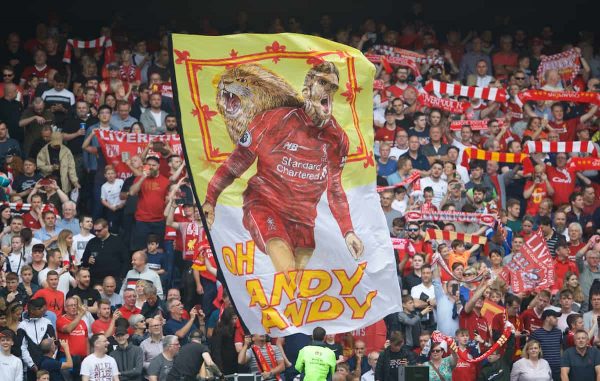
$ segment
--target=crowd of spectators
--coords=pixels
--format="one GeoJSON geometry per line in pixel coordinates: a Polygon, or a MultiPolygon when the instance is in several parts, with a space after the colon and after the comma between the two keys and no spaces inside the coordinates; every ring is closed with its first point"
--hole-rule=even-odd
{"type": "MultiPolygon", "coordinates": [[[[177,134],[179,127],[174,108],[167,34],[134,37],[119,25],[102,28],[100,35],[112,38],[116,53],[109,63],[101,49],[72,49],[71,63],[62,62],[68,29],[53,21],[36,25],[31,39],[12,32],[5,37],[1,52],[2,79],[0,83],[0,275],[0,379],[39,381],[104,380],[189,380],[223,374],[256,372],[264,380],[293,379],[301,372],[306,380],[379,380],[398,380],[398,368],[418,364],[427,366],[430,380],[539,380],[600,379],[600,283],[600,193],[597,170],[568,172],[568,158],[588,155],[580,152],[534,154],[534,172],[528,175],[518,163],[472,161],[465,167],[464,150],[473,146],[489,151],[521,153],[525,142],[570,140],[595,143],[600,139],[598,106],[581,103],[516,102],[518,92],[542,86],[536,74],[542,56],[574,48],[581,57],[580,72],[568,82],[555,70],[546,71],[544,90],[600,91],[600,58],[592,34],[580,33],[577,41],[561,41],[549,25],[531,34],[521,28],[492,31],[440,33],[420,18],[417,6],[414,20],[389,26],[369,19],[360,25],[335,29],[331,16],[322,16],[315,34],[370,52],[376,44],[404,48],[433,59],[419,64],[420,77],[404,66],[377,66],[377,78],[384,85],[375,90],[373,102],[377,185],[391,187],[379,193],[391,237],[407,241],[406,250],[396,250],[398,280],[402,291],[401,311],[368,328],[385,326],[377,334],[361,339],[358,331],[330,336],[320,327],[310,336],[298,334],[272,340],[267,336],[244,331],[226,292],[216,279],[217,269],[202,231],[200,216],[187,179],[185,163],[169,144],[151,142],[141,154],[122,158],[134,176],[119,178],[115,167],[104,159],[95,130],[153,134],[177,134]],[[555,264],[554,287],[515,294],[499,275],[536,229],[541,229],[555,264]],[[422,106],[417,100],[426,81],[431,79],[467,85],[508,89],[509,98],[505,103],[457,97],[470,105],[464,116],[422,106]],[[462,222],[406,221],[409,211],[455,211],[499,214],[495,227],[462,222]],[[428,227],[488,237],[485,245],[430,240],[425,233],[428,227]],[[457,353],[476,358],[499,338],[506,319],[512,326],[512,333],[505,345],[477,366],[464,360],[457,353]],[[451,120],[464,118],[489,119],[486,130],[474,130],[466,124],[459,132],[449,129],[451,120]],[[480,312],[486,299],[506,308],[490,326],[480,312]],[[434,329],[456,339],[457,349],[430,339],[434,329]],[[431,263],[433,255],[441,255],[452,274],[431,263]],[[404,181],[418,172],[419,181],[404,181]],[[480,274],[481,281],[467,281],[480,274]]],[[[299,19],[274,19],[268,32],[304,32],[299,19]]],[[[235,33],[252,31],[241,13],[235,33]]]]}

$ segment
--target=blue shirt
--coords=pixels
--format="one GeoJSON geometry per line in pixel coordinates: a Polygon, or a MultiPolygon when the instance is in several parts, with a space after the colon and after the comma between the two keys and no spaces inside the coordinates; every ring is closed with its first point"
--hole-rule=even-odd
{"type": "Polygon", "coordinates": [[[411,160],[413,168],[418,170],[427,171],[430,169],[430,165],[428,160],[426,156],[424,155],[419,151],[417,155],[416,159],[414,159],[409,155],[410,151],[409,151],[404,154],[405,155],[400,156],[402,157],[406,156],[407,157],[411,160]]]}
{"type": "MultiPolygon", "coordinates": [[[[104,168],[104,161],[100,147],[99,143],[95,135],[90,142],[90,146],[98,148],[98,155],[92,154],[84,150],[83,155],[84,163],[84,167],[88,170],[94,170],[94,171],[98,169],[98,157],[102,157],[101,162],[101,167],[104,168]]],[[[90,135],[95,128],[100,128],[100,124],[98,123],[89,127],[86,132],[86,138],[90,135]]],[[[110,126],[110,130],[116,130],[111,124],[110,126]]],[[[102,176],[103,178],[103,171],[101,171],[102,176]]]]}
{"type": "MultiPolygon", "coordinates": [[[[180,321],[175,320],[171,318],[167,320],[167,321],[164,327],[164,335],[175,335],[176,332],[182,328],[187,324],[188,320],[184,319],[180,321]]],[[[188,339],[189,334],[193,331],[197,329],[196,323],[193,323],[192,326],[184,338],[180,338],[179,340],[182,345],[187,344],[189,340],[188,339]]]]}
{"type": "Polygon", "coordinates": [[[76,235],[80,233],[80,228],[79,221],[77,218],[73,218],[69,220],[67,220],[63,218],[63,219],[57,221],[56,225],[57,229],[64,230],[69,230],[74,234],[72,235],[76,235]]]}
{"type": "Polygon", "coordinates": [[[159,271],[157,270],[165,269],[166,271],[166,256],[164,252],[159,252],[155,253],[148,253],[147,258],[147,262],[148,268],[154,271],[159,271]]]}
{"type": "Polygon", "coordinates": [[[110,123],[111,127],[118,131],[122,131],[124,129],[123,128],[132,126],[135,122],[138,122],[138,119],[129,115],[128,116],[125,120],[121,119],[122,118],[116,113],[111,116],[110,123]]]}
{"type": "MultiPolygon", "coordinates": [[[[56,225],[54,232],[51,234],[47,231],[45,227],[44,227],[40,229],[35,232],[34,237],[43,242],[49,239],[53,236],[56,236],[63,230],[57,226],[56,225]]],[[[53,248],[51,249],[57,248],[57,242],[55,241],[46,248],[53,248]]]]}
{"type": "Polygon", "coordinates": [[[384,164],[377,160],[378,169],[377,174],[380,176],[385,177],[390,175],[397,171],[397,161],[392,159],[388,159],[387,163],[384,164]]]}
{"type": "Polygon", "coordinates": [[[558,329],[554,327],[551,331],[547,331],[543,328],[539,328],[532,333],[530,337],[540,342],[540,346],[542,350],[543,357],[549,364],[553,372],[556,372],[560,370],[561,362],[561,350],[563,338],[562,332],[558,329]]]}

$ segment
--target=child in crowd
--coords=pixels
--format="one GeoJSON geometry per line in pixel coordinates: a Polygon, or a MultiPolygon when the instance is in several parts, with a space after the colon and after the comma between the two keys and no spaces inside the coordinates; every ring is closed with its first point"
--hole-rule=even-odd
{"type": "Polygon", "coordinates": [[[166,281],[165,277],[166,273],[167,259],[165,253],[159,249],[159,237],[155,234],[149,234],[147,240],[147,246],[146,250],[147,258],[147,262],[148,268],[154,271],[161,277],[161,281],[164,289],[166,285],[166,281]]]}
{"type": "Polygon", "coordinates": [[[21,283],[17,286],[20,293],[27,296],[27,300],[41,288],[38,285],[32,282],[33,278],[33,270],[31,266],[27,265],[21,267],[21,283]]]}
{"type": "Polygon", "coordinates": [[[118,179],[114,167],[107,165],[104,171],[106,181],[101,188],[101,201],[104,208],[105,216],[109,223],[109,231],[114,234],[118,234],[121,222],[121,218],[122,214],[121,209],[125,206],[125,201],[120,199],[120,194],[123,184],[123,179],[118,179]]]}
{"type": "Polygon", "coordinates": [[[413,349],[419,347],[419,338],[422,329],[421,324],[421,319],[432,311],[432,307],[429,305],[419,312],[416,311],[413,297],[409,295],[404,295],[402,298],[402,305],[403,311],[398,313],[398,316],[402,332],[405,336],[405,344],[413,349]]]}

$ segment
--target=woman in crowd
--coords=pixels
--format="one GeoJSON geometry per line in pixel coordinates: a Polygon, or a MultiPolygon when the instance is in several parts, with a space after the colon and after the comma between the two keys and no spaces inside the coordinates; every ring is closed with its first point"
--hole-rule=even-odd
{"type": "Polygon", "coordinates": [[[579,308],[585,300],[585,296],[584,296],[582,288],[580,284],[578,275],[572,272],[567,272],[565,276],[565,280],[562,289],[570,290],[573,294],[573,302],[577,304],[579,308]]]}
{"type": "Polygon", "coordinates": [[[522,351],[522,358],[514,363],[510,376],[510,381],[552,381],[552,372],[548,363],[543,357],[542,351],[539,342],[534,339],[530,339],[525,345],[522,351]]]}
{"type": "Polygon", "coordinates": [[[131,335],[131,339],[132,344],[136,345],[140,345],[140,343],[148,337],[148,333],[146,327],[146,322],[144,316],[140,314],[133,314],[129,319],[129,325],[133,331],[131,335]]]}
{"type": "Polygon", "coordinates": [[[238,372],[238,368],[236,352],[234,340],[235,325],[238,317],[232,307],[227,307],[224,311],[218,324],[212,336],[211,341],[212,356],[215,363],[224,374],[232,374],[238,372]]]}
{"type": "Polygon", "coordinates": [[[73,237],[73,233],[69,229],[64,229],[58,234],[57,243],[57,247],[60,252],[63,263],[68,263],[74,266],[74,262],[75,258],[74,257],[75,253],[72,253],[73,237]]]}
{"type": "Polygon", "coordinates": [[[136,295],[136,307],[141,309],[144,304],[146,301],[146,296],[144,292],[144,288],[147,284],[148,283],[144,280],[138,280],[136,283],[135,287],[136,295]]]}
{"type": "Polygon", "coordinates": [[[434,342],[431,346],[430,353],[430,360],[423,365],[429,366],[429,381],[447,381],[452,380],[452,372],[457,363],[457,354],[453,351],[450,356],[443,357],[446,351],[446,343],[434,342]]]}

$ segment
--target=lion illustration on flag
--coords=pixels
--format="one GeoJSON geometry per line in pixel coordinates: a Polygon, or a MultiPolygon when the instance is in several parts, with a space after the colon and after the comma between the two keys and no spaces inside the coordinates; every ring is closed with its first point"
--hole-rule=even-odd
{"type": "Polygon", "coordinates": [[[264,111],[280,107],[301,107],[304,103],[300,96],[285,79],[260,65],[254,64],[243,64],[224,71],[218,78],[216,101],[218,110],[225,122],[229,136],[234,144],[240,139],[255,116],[264,111]]]}

